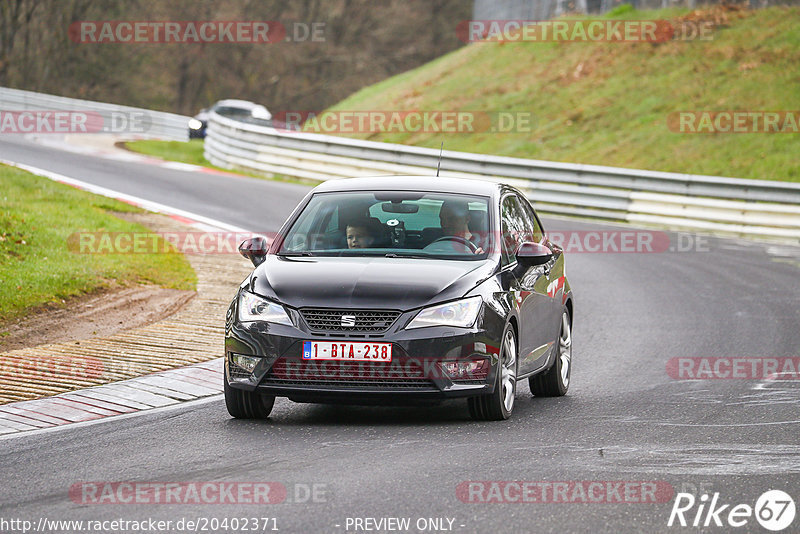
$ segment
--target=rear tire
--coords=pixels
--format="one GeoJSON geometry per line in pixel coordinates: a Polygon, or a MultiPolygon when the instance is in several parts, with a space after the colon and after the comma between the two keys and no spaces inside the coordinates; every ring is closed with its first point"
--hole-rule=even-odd
{"type": "Polygon", "coordinates": [[[566,395],[570,383],[572,367],[572,344],[570,316],[565,309],[562,314],[561,325],[555,348],[557,352],[555,361],[548,371],[529,377],[529,386],[533,395],[541,397],[554,397],[566,395]]]}
{"type": "Polygon", "coordinates": [[[233,388],[228,384],[227,379],[224,379],[224,393],[226,406],[229,413],[232,417],[240,419],[266,419],[270,414],[274,405],[275,400],[275,396],[269,395],[265,395],[252,391],[246,391],[233,388]]]}
{"type": "Polygon", "coordinates": [[[497,377],[495,385],[495,391],[491,394],[468,398],[468,406],[471,417],[479,421],[498,421],[508,419],[513,411],[514,401],[516,392],[517,358],[516,338],[512,327],[509,323],[504,331],[498,366],[497,377]]]}

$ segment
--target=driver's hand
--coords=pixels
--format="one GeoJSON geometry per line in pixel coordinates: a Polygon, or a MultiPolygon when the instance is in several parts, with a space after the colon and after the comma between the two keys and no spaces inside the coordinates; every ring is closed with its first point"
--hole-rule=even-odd
{"type": "Polygon", "coordinates": [[[479,247],[475,250],[474,254],[483,254],[484,252],[485,251],[481,248],[483,247],[479,247]]]}

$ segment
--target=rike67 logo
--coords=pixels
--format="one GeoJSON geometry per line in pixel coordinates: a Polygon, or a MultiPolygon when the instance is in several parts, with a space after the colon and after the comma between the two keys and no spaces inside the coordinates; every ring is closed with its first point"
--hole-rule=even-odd
{"type": "Polygon", "coordinates": [[[674,526],[707,528],[715,527],[739,528],[748,525],[753,518],[764,528],[771,531],[782,531],[792,524],[796,514],[796,508],[795,503],[791,496],[780,490],[769,490],[758,497],[754,506],[744,503],[735,505],[720,502],[720,493],[716,492],[710,497],[705,493],[698,498],[691,493],[677,493],[667,525],[670,527],[674,526]]]}

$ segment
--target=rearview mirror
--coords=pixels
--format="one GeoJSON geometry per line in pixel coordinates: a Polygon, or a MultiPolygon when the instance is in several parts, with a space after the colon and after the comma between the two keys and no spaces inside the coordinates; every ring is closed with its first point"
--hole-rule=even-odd
{"type": "Polygon", "coordinates": [[[268,245],[265,238],[258,236],[243,241],[238,248],[240,254],[251,261],[256,268],[265,261],[268,250],[268,245]]]}
{"type": "Polygon", "coordinates": [[[521,245],[517,251],[516,256],[517,260],[520,264],[531,265],[529,266],[541,265],[549,262],[553,255],[552,251],[546,246],[541,244],[530,242],[526,242],[521,245]]]}

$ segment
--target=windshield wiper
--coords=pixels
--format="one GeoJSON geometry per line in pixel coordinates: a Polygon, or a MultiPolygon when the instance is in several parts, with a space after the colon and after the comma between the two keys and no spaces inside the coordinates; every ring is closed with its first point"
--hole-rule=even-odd
{"type": "Polygon", "coordinates": [[[385,254],[385,258],[431,258],[431,256],[422,254],[412,253],[396,253],[392,252],[394,253],[389,253],[385,254]]]}
{"type": "Polygon", "coordinates": [[[313,257],[314,255],[312,252],[308,251],[301,251],[299,252],[287,252],[279,253],[278,256],[281,257],[313,257]]]}

